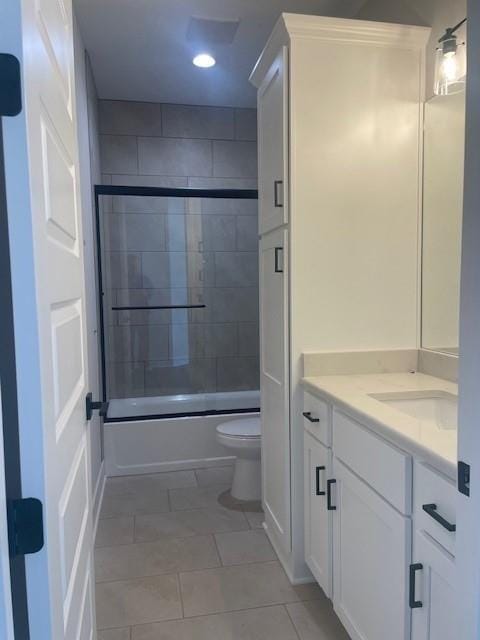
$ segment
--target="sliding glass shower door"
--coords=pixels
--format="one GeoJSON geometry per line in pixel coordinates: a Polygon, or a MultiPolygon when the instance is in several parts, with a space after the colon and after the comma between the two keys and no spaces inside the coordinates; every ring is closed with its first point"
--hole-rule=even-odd
{"type": "Polygon", "coordinates": [[[259,407],[258,284],[258,225],[256,192],[235,193],[235,197],[190,197],[175,189],[176,195],[102,195],[98,197],[99,244],[102,290],[105,397],[110,401],[109,419],[137,417],[193,414],[250,409],[259,407]]]}

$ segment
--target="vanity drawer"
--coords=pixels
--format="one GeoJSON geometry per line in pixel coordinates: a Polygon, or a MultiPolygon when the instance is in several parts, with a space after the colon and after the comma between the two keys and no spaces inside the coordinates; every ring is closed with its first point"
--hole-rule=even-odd
{"type": "Polygon", "coordinates": [[[411,457],[387,442],[344,414],[334,409],[333,416],[333,450],[334,456],[343,462],[353,471],[369,484],[372,488],[403,514],[410,515],[412,507],[411,502],[411,495],[412,461],[411,457]]]}
{"type": "Polygon", "coordinates": [[[454,531],[450,531],[451,525],[456,525],[456,510],[457,492],[455,483],[424,464],[416,462],[414,466],[414,525],[415,529],[426,533],[447,550],[450,554],[455,555],[455,545],[456,535],[454,531]]]}
{"type": "Polygon", "coordinates": [[[304,427],[308,432],[325,445],[331,447],[330,411],[327,403],[305,391],[304,396],[303,421],[304,427]]]}

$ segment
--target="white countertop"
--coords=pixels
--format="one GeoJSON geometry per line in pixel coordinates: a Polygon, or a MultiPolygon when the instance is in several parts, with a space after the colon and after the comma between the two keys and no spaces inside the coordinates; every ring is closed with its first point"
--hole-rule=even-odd
{"type": "Polygon", "coordinates": [[[456,384],[445,380],[420,373],[379,373],[373,374],[339,375],[302,378],[302,386],[309,392],[335,405],[381,436],[418,459],[427,463],[454,480],[457,472],[457,431],[432,428],[431,424],[411,417],[369,396],[371,394],[412,391],[444,391],[457,395],[459,390],[456,384]]]}

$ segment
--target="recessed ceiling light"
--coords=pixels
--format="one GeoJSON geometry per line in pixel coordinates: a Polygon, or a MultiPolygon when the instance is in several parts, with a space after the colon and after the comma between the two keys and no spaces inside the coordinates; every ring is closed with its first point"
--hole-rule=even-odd
{"type": "Polygon", "coordinates": [[[216,64],[216,60],[209,54],[205,53],[201,53],[194,57],[193,62],[194,65],[201,68],[208,68],[212,67],[216,64]]]}

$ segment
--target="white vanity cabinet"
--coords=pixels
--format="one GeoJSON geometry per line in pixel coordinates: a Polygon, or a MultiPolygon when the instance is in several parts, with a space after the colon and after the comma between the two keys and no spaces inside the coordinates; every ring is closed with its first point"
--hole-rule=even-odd
{"type": "Polygon", "coordinates": [[[454,483],[424,464],[416,463],[414,469],[414,522],[415,530],[413,546],[411,586],[412,616],[412,640],[458,640],[458,624],[454,604],[456,600],[455,577],[455,517],[456,487],[454,483]]]}
{"type": "Polygon", "coordinates": [[[332,596],[332,514],[327,508],[327,482],[332,476],[332,451],[305,430],[304,435],[304,467],[305,533],[305,560],[316,580],[328,597],[332,596]]]}
{"type": "Polygon", "coordinates": [[[455,522],[456,486],[451,480],[399,448],[336,407],[305,391],[303,416],[304,434],[305,559],[314,576],[328,597],[332,598],[335,611],[353,640],[456,640],[457,621],[455,615],[455,522]]]}

